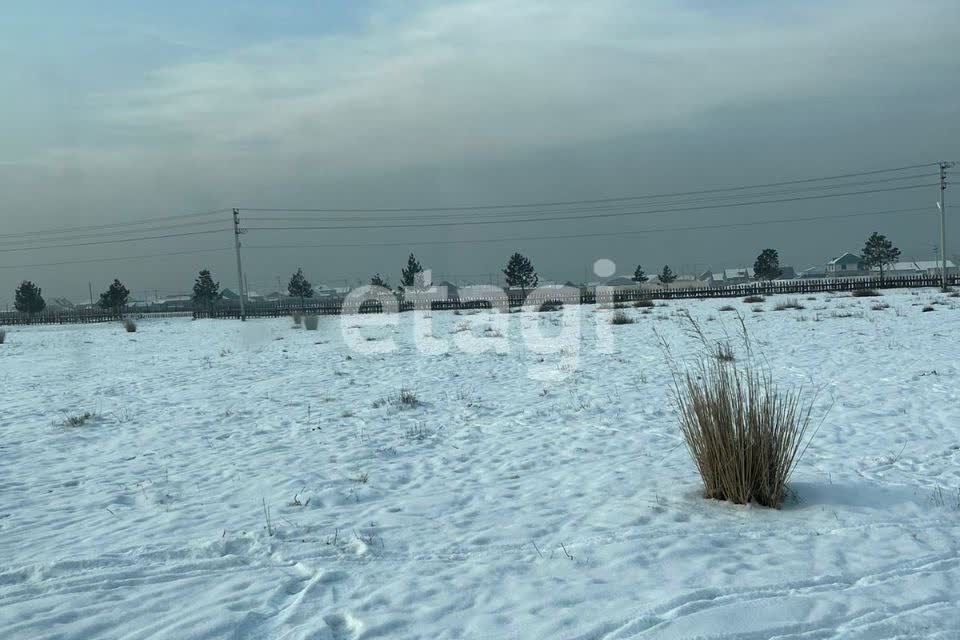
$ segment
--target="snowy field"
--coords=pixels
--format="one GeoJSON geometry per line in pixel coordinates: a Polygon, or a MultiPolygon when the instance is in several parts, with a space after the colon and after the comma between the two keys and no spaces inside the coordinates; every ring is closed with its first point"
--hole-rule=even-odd
{"type": "Polygon", "coordinates": [[[928,290],[887,292],[880,299],[822,295],[798,299],[805,309],[774,311],[780,297],[752,306],[739,300],[675,301],[651,310],[626,309],[636,324],[610,326],[612,310],[589,307],[550,313],[322,317],[318,332],[294,328],[291,320],[218,321],[144,320],[134,335],[117,325],[13,327],[0,352],[0,638],[343,639],[363,638],[616,639],[639,638],[959,638],[960,617],[960,299],[928,290]],[[728,332],[740,358],[736,313],[720,310],[728,303],[742,312],[758,352],[780,384],[817,392],[813,417],[821,427],[792,480],[793,496],[781,511],[702,500],[694,467],[682,443],[669,393],[670,375],[653,328],[684,358],[698,349],[677,311],[687,308],[713,338],[728,332]]]}

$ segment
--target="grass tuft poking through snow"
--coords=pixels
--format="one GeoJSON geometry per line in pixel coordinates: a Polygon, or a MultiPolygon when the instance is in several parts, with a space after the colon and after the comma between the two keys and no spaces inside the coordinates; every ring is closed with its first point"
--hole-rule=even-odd
{"type": "Polygon", "coordinates": [[[810,421],[812,402],[805,400],[801,391],[783,391],[776,386],[770,373],[754,364],[752,343],[743,317],[738,313],[741,336],[747,356],[745,364],[738,366],[729,342],[718,342],[714,347],[700,325],[687,311],[683,315],[688,324],[687,333],[700,341],[704,348],[694,366],[681,372],[665,339],[658,335],[673,374],[673,395],[680,414],[680,430],[703,481],[705,497],[742,504],[753,503],[778,509],[783,502],[787,482],[808,441],[805,437],[810,421]]]}
{"type": "Polygon", "coordinates": [[[776,304],[774,308],[775,311],[781,311],[790,309],[801,310],[805,308],[797,299],[789,299],[782,302],[776,304]]]}
{"type": "Polygon", "coordinates": [[[675,396],[680,412],[680,427],[689,451],[703,480],[705,497],[742,504],[753,503],[778,509],[783,502],[787,482],[802,452],[810,419],[810,404],[804,400],[800,392],[778,390],[769,373],[761,371],[749,364],[741,368],[718,358],[703,358],[695,369],[676,379],[675,396]]]}
{"type": "Polygon", "coordinates": [[[6,332],[4,329],[0,328],[0,344],[5,344],[6,332]]]}
{"type": "Polygon", "coordinates": [[[319,317],[316,315],[306,315],[303,319],[303,324],[305,329],[309,331],[314,331],[318,329],[319,323],[319,317]]]}
{"type": "Polygon", "coordinates": [[[134,320],[129,318],[125,318],[122,322],[123,327],[127,333],[135,333],[137,330],[137,325],[134,320]]]}
{"type": "Polygon", "coordinates": [[[872,289],[866,288],[859,288],[852,291],[850,295],[853,297],[876,297],[882,295],[877,291],[872,289]]]}
{"type": "Polygon", "coordinates": [[[627,315],[622,311],[616,311],[611,318],[610,323],[614,325],[621,325],[632,324],[636,321],[627,315]]]}
{"type": "Polygon", "coordinates": [[[742,302],[749,304],[761,303],[765,302],[765,298],[760,295],[749,295],[744,298],[742,302]]]}
{"type": "Polygon", "coordinates": [[[300,312],[296,312],[292,314],[292,318],[295,326],[299,326],[301,325],[303,316],[300,312]]]}
{"type": "Polygon", "coordinates": [[[83,413],[72,416],[68,416],[64,422],[64,425],[70,427],[79,427],[84,425],[95,416],[90,412],[85,412],[83,413]]]}

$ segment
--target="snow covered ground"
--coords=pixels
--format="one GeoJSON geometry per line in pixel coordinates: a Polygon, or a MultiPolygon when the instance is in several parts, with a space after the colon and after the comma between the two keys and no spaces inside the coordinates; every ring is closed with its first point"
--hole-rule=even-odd
{"type": "Polygon", "coordinates": [[[886,293],[880,298],[802,297],[803,310],[773,311],[780,297],[755,306],[736,300],[678,301],[652,310],[628,309],[636,324],[611,326],[607,308],[504,315],[435,313],[321,319],[319,332],[294,329],[290,320],[220,321],[146,320],[133,335],[116,325],[15,327],[0,350],[0,639],[79,638],[526,638],[960,638],[960,300],[926,289],[886,293]],[[817,391],[814,415],[823,425],[792,480],[795,497],[780,511],[705,501],[671,408],[668,371],[653,328],[683,357],[696,351],[677,310],[688,309],[713,337],[728,331],[741,358],[734,313],[719,310],[727,303],[742,311],[758,350],[780,384],[817,391]],[[68,418],[92,414],[81,426],[65,426],[68,418]],[[402,388],[414,392],[417,403],[400,402],[402,388]]]}

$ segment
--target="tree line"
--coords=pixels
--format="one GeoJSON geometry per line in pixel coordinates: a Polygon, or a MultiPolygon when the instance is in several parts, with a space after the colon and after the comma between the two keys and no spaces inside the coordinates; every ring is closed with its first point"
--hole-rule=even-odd
{"type": "MultiPolygon", "coordinates": [[[[882,282],[885,268],[899,259],[901,252],[887,237],[874,231],[866,240],[862,254],[862,261],[869,268],[878,268],[882,282]]],[[[537,288],[539,277],[530,259],[515,251],[502,271],[506,285],[512,289],[520,289],[524,297],[528,289],[537,288]]],[[[192,289],[192,302],[198,308],[209,311],[224,297],[219,282],[214,281],[210,270],[204,269],[199,272],[192,289]]],[[[15,309],[30,316],[42,312],[46,307],[41,288],[32,282],[24,280],[15,290],[15,309]]],[[[119,279],[115,279],[100,296],[96,306],[120,317],[128,305],[130,291],[119,279]]],[[[401,279],[395,291],[402,296],[408,290],[424,289],[430,285],[424,278],[425,270],[412,252],[401,270],[401,279]]],[[[777,249],[766,248],[760,253],[753,264],[754,278],[762,280],[775,280],[783,274],[777,249]]],[[[289,296],[300,299],[301,308],[305,308],[306,300],[314,297],[315,291],[303,273],[301,267],[289,279],[287,290],[289,296]]],[[[664,265],[656,277],[657,283],[667,288],[678,278],[669,265],[664,265]]],[[[630,279],[639,285],[651,280],[641,265],[637,265],[630,279]]],[[[388,279],[377,273],[370,278],[370,284],[392,290],[388,279]]]]}

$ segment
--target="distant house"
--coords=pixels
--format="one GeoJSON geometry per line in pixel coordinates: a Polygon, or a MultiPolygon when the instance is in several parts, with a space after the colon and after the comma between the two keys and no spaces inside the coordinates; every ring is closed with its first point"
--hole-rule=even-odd
{"type": "Polygon", "coordinates": [[[781,274],[778,279],[783,280],[790,280],[795,279],[799,276],[793,266],[781,266],[781,274]]]}
{"type": "Polygon", "coordinates": [[[826,275],[824,269],[817,266],[813,266],[806,269],[800,270],[799,277],[802,279],[815,279],[824,278],[826,275]]]}
{"type": "Polygon", "coordinates": [[[715,272],[711,270],[705,271],[695,278],[700,284],[709,287],[722,287],[739,285],[751,282],[754,278],[753,269],[743,267],[741,268],[730,268],[715,272]]]}
{"type": "Polygon", "coordinates": [[[617,276],[617,277],[609,279],[603,283],[603,286],[608,287],[629,287],[635,289],[640,286],[634,278],[629,278],[626,276],[617,276]]]}
{"type": "Polygon", "coordinates": [[[847,252],[828,262],[825,267],[825,273],[826,277],[847,277],[869,275],[869,271],[860,256],[849,252],[847,252]]]}
{"type": "MultiPolygon", "coordinates": [[[[940,276],[941,263],[938,261],[901,261],[888,265],[886,265],[883,270],[885,275],[896,276],[920,275],[929,276],[940,276]]],[[[946,264],[947,275],[957,275],[958,269],[953,261],[947,259],[946,264]]],[[[873,267],[872,271],[879,273],[879,267],[873,267]]]]}
{"type": "Polygon", "coordinates": [[[442,299],[450,301],[456,301],[459,297],[459,288],[448,281],[442,281],[430,287],[426,290],[426,295],[430,296],[430,300],[438,300],[442,299]]]}

